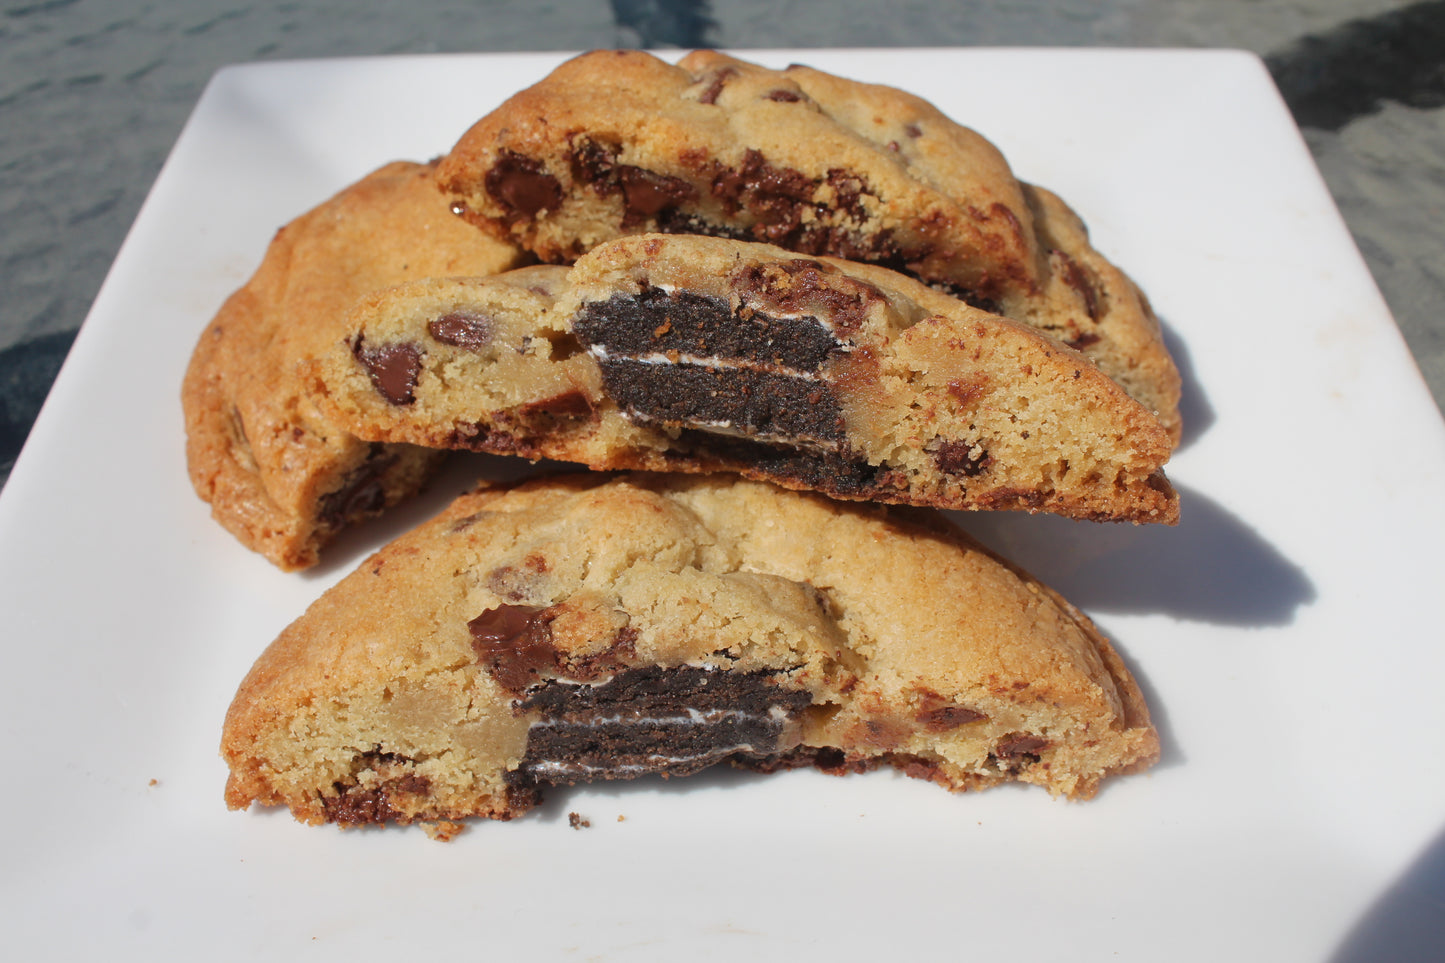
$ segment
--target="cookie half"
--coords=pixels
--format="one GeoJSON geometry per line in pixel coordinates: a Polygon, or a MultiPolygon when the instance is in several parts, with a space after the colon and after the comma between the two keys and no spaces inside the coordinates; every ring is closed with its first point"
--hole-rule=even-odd
{"type": "Polygon", "coordinates": [[[570,268],[538,266],[490,279],[433,279],[379,293],[362,301],[347,335],[313,366],[318,404],[350,432],[369,441],[488,451],[578,462],[593,468],[703,472],[724,471],[842,498],[958,509],[1023,509],[1081,518],[1173,523],[1178,499],[1162,472],[1173,446],[1159,421],[1081,354],[1021,324],[970,306],[887,269],[828,258],[810,258],[762,244],[698,236],[640,235],[600,244],[570,268]]]}
{"type": "Polygon", "coordinates": [[[211,505],[213,516],[243,543],[286,570],[314,565],[319,548],[342,528],[414,493],[438,462],[437,452],[402,444],[377,444],[360,440],[320,414],[301,387],[296,365],[343,336],[343,323],[361,295],[409,280],[440,274],[489,274],[515,267],[522,257],[517,248],[459,223],[435,189],[432,166],[399,161],[380,169],[278,230],[254,276],[225,302],[196,345],[183,385],[189,474],[197,494],[211,505]]]}
{"type": "Polygon", "coordinates": [[[226,719],[221,751],[231,770],[225,797],[231,808],[284,804],[302,822],[355,824],[520,816],[547,787],[652,774],[684,775],[723,761],[770,770],[810,764],[835,773],[886,765],[959,791],[1018,779],[1070,798],[1088,798],[1107,775],[1143,769],[1158,757],[1158,739],[1137,684],[1090,621],[1037,581],[994,557],[934,514],[846,505],[761,484],[685,476],[607,476],[595,473],[478,490],[462,497],[435,520],[384,548],[324,595],[265,651],[240,687],[226,719]]]}
{"type": "Polygon", "coordinates": [[[893,88],[856,82],[799,65],[776,71],[711,51],[695,51],[674,66],[641,51],[600,51],[571,60],[476,123],[441,162],[437,178],[463,216],[553,262],[567,262],[618,235],[651,232],[705,234],[767,242],[799,252],[869,262],[904,272],[950,295],[1038,328],[1083,352],[1158,417],[1177,442],[1180,379],[1148,302],[1130,279],[1092,247],[1080,218],[1053,193],[1018,181],[995,145],[917,97],[893,88]]]}

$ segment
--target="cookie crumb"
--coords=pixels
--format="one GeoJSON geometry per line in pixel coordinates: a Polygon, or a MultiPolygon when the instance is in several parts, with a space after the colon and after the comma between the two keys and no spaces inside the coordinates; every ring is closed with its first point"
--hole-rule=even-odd
{"type": "Polygon", "coordinates": [[[440,820],[439,821],[422,823],[423,831],[433,840],[443,842],[450,842],[465,829],[465,825],[454,821],[440,820]]]}
{"type": "Polygon", "coordinates": [[[153,787],[157,787],[160,783],[158,779],[153,778],[148,781],[148,786],[153,787]]]}
{"type": "Polygon", "coordinates": [[[576,829],[590,828],[591,824],[589,820],[586,819],[576,812],[570,812],[568,815],[568,821],[571,828],[576,829]]]}
{"type": "Polygon", "coordinates": [[[624,822],[626,818],[624,814],[619,814],[616,819],[617,822],[624,822]]]}

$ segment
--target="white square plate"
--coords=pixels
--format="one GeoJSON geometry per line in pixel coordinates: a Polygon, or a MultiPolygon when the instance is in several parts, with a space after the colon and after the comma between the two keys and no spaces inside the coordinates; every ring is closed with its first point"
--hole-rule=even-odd
{"type": "Polygon", "coordinates": [[[1445,427],[1261,63],[1232,51],[813,50],[748,53],[773,67],[794,61],[915,91],[997,142],[1023,178],[1055,188],[1090,222],[1097,245],[1140,280],[1163,317],[1186,374],[1186,440],[1169,469],[1184,499],[1178,528],[1088,525],[1032,516],[968,516],[959,522],[1051,583],[1095,617],[1137,671],[1161,726],[1166,756],[1150,774],[1116,780],[1093,802],[1072,805],[1023,786],[959,796],[888,773],[837,779],[806,771],[768,777],[728,772],[556,792],[540,811],[510,824],[480,822],[447,846],[414,829],[349,832],[300,826],[283,813],[228,813],[221,801],[220,723],[237,682],[275,634],[385,536],[439,508],[461,479],[386,524],[347,536],[318,573],[283,575],[215,527],[186,482],[178,388],[193,343],[224,297],[250,275],[276,227],[388,160],[442,154],[471,122],[558,63],[558,55],[459,56],[282,63],[224,69],[204,93],[125,244],[0,500],[0,610],[5,638],[1,917],[14,959],[426,958],[570,960],[894,959],[1377,960],[1445,938],[1445,649],[1438,601],[1445,584],[1445,427]]]}

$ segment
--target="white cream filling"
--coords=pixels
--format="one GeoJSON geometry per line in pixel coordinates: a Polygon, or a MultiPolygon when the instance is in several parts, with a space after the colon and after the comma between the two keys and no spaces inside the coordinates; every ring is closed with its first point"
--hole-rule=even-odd
{"type": "MultiPolygon", "coordinates": [[[[768,373],[780,373],[803,380],[818,382],[828,380],[818,374],[784,366],[732,358],[725,359],[712,356],[700,356],[691,354],[652,352],[640,355],[612,354],[604,345],[594,344],[587,349],[600,364],[611,359],[637,362],[652,365],[669,365],[687,364],[721,371],[742,369],[768,373]]],[[[852,351],[851,345],[843,345],[841,350],[852,351]]]]}

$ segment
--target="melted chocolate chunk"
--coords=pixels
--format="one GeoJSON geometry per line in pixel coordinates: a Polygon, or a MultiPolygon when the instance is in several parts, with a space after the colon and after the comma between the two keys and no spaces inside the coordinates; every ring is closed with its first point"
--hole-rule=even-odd
{"type": "Polygon", "coordinates": [[[619,165],[613,169],[623,195],[624,203],[623,227],[634,227],[642,224],[662,210],[697,200],[697,191],[688,182],[679,178],[628,165],[619,165]]]}
{"type": "Polygon", "coordinates": [[[753,311],[744,316],[732,310],[724,299],[678,291],[669,293],[657,288],[647,288],[637,296],[615,294],[606,301],[585,303],[573,324],[573,331],[585,344],[604,346],[609,353],[635,356],[675,352],[693,356],[744,360],[763,365],[775,365],[814,374],[842,346],[814,317],[780,318],[753,311]]]}
{"type": "Polygon", "coordinates": [[[631,778],[648,773],[687,775],[737,754],[764,757],[791,750],[797,738],[790,733],[792,719],[812,702],[808,692],[782,688],[770,672],[732,672],[694,667],[647,666],[620,671],[605,683],[591,686],[554,682],[542,686],[521,704],[522,711],[539,711],[542,717],[529,731],[527,750],[514,782],[520,785],[571,784],[597,779],[631,778]]]}
{"type": "Polygon", "coordinates": [[[690,364],[651,364],[624,359],[606,359],[601,363],[604,391],[632,416],[647,422],[704,429],[723,429],[817,443],[838,443],[844,439],[844,420],[838,402],[827,384],[745,368],[719,369],[690,364]]]}
{"type": "Polygon", "coordinates": [[[458,311],[447,314],[428,322],[428,332],[437,341],[475,352],[480,352],[491,343],[494,333],[494,323],[491,318],[471,312],[458,311]]]}
{"type": "Polygon", "coordinates": [[[570,166],[576,180],[591,186],[599,196],[606,197],[621,193],[624,210],[622,225],[625,229],[639,227],[663,212],[697,200],[698,191],[692,184],[681,178],[656,172],[641,167],[616,163],[617,150],[588,139],[575,142],[570,155],[570,166]]]}
{"type": "Polygon", "coordinates": [[[369,347],[359,335],[353,346],[353,355],[366,370],[375,389],[393,405],[406,405],[413,402],[416,383],[421,369],[421,353],[416,345],[409,343],[388,343],[375,347],[369,347]]]}
{"type": "Polygon", "coordinates": [[[797,102],[803,99],[801,94],[795,91],[780,88],[770,91],[766,96],[767,99],[775,102],[797,102]]]}
{"type": "MultiPolygon", "coordinates": [[[[322,802],[328,821],[351,827],[384,823],[405,818],[391,803],[392,796],[399,793],[422,795],[430,791],[431,785],[429,778],[413,773],[406,773],[398,777],[386,780],[374,788],[364,789],[358,784],[335,784],[336,795],[323,797],[322,802]]],[[[359,759],[365,769],[376,769],[405,762],[403,758],[390,753],[368,752],[359,759]]]]}
{"type": "Polygon", "coordinates": [[[987,452],[980,448],[963,441],[944,441],[939,444],[933,454],[935,462],[943,473],[968,477],[975,477],[987,469],[992,461],[987,452]]]}
{"type": "Polygon", "coordinates": [[[802,221],[802,208],[812,202],[816,186],[813,180],[798,170],[773,166],[757,149],[748,148],[738,168],[722,169],[712,178],[711,193],[720,201],[728,215],[734,215],[745,210],[768,228],[792,230],[802,221]]]}
{"type": "Polygon", "coordinates": [[[504,604],[484,612],[467,623],[477,657],[503,688],[514,694],[519,694],[540,679],[542,671],[555,671],[558,664],[558,653],[552,643],[550,620],[546,609],[535,606],[504,604]]]}
{"type": "Polygon", "coordinates": [[[504,149],[484,177],[484,185],[489,195],[507,210],[513,219],[530,218],[543,210],[556,210],[562,201],[562,188],[556,177],[546,172],[539,160],[504,149]]]}
{"type": "Polygon", "coordinates": [[[383,480],[385,473],[397,462],[397,457],[379,444],[372,443],[366,460],[349,474],[339,488],[321,497],[318,504],[318,521],[320,529],[332,531],[364,516],[379,512],[387,506],[383,480]]]}

